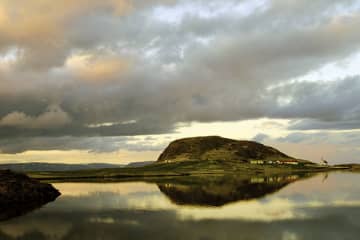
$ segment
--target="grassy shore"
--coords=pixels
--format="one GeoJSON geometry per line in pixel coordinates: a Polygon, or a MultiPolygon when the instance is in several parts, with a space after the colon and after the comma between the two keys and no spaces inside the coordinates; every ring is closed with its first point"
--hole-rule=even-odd
{"type": "MultiPolygon", "coordinates": [[[[119,168],[109,169],[87,170],[76,171],[54,172],[29,172],[28,176],[41,180],[47,180],[54,181],[59,180],[63,181],[70,180],[86,180],[95,179],[99,180],[104,179],[144,179],[186,176],[213,175],[222,175],[229,174],[245,176],[245,177],[252,176],[259,174],[264,175],[271,175],[284,173],[313,172],[317,172],[334,170],[334,168],[315,165],[304,166],[288,165],[259,165],[244,163],[238,161],[210,160],[208,161],[186,161],[167,163],[155,163],[147,166],[135,168],[119,168]]],[[[337,167],[336,169],[345,169],[343,168],[337,167]]]]}

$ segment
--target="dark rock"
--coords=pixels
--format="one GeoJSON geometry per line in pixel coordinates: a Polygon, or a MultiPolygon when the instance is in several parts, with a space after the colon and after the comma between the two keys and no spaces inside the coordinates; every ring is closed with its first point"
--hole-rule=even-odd
{"type": "Polygon", "coordinates": [[[25,213],[41,206],[51,201],[54,201],[61,193],[50,184],[40,182],[36,180],[32,179],[27,176],[23,174],[13,172],[9,170],[0,170],[0,221],[8,219],[25,213]]]}

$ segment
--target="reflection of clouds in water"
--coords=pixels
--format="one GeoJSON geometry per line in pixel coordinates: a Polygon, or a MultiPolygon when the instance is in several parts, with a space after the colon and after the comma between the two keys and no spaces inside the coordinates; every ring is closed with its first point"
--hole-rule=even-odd
{"type": "Polygon", "coordinates": [[[41,215],[30,221],[28,221],[24,224],[18,223],[17,219],[9,222],[3,223],[0,226],[0,231],[10,237],[17,239],[30,233],[35,232],[40,232],[47,237],[45,239],[54,240],[63,239],[64,236],[69,232],[72,227],[71,221],[64,221],[60,219],[52,218],[42,218],[41,215]]]}
{"type": "Polygon", "coordinates": [[[323,182],[323,175],[321,174],[315,177],[297,182],[294,183],[288,187],[281,190],[277,195],[279,197],[290,199],[290,200],[299,204],[306,202],[312,202],[314,206],[335,205],[342,205],[346,203],[351,202],[355,203],[360,201],[360,187],[355,183],[359,182],[360,178],[360,174],[348,173],[331,173],[325,182],[323,182]]]}
{"type": "Polygon", "coordinates": [[[60,190],[63,196],[82,196],[89,195],[93,194],[97,192],[109,192],[121,194],[126,194],[142,192],[158,192],[156,185],[142,182],[132,182],[130,183],[53,183],[54,187],[60,190]]]}
{"type": "Polygon", "coordinates": [[[160,210],[171,210],[176,212],[181,219],[239,219],[263,221],[269,221],[299,218],[311,218],[311,211],[304,211],[304,209],[320,208],[330,206],[335,207],[340,206],[360,206],[360,190],[352,184],[359,175],[336,173],[331,175],[326,182],[322,182],[323,176],[319,175],[313,178],[299,181],[292,184],[281,190],[277,193],[258,200],[245,201],[241,201],[223,206],[218,208],[203,208],[187,206],[178,206],[174,204],[162,194],[158,190],[156,184],[138,183],[114,183],[104,184],[70,183],[64,183],[56,185],[61,191],[69,192],[73,189],[78,189],[75,193],[65,194],[58,201],[58,208],[66,209],[73,207],[76,209],[102,210],[109,209],[129,209],[160,210]]]}
{"type": "MultiPolygon", "coordinates": [[[[46,218],[51,225],[56,227],[56,223],[63,221],[72,224],[71,228],[60,238],[55,239],[68,240],[81,239],[93,240],[108,239],[106,240],[125,239],[187,239],[191,240],[200,239],[262,239],[273,240],[284,239],[288,240],[297,239],[335,240],[342,239],[357,240],[359,232],[359,225],[358,221],[360,212],[359,208],[339,208],[333,209],[317,209],[319,212],[324,211],[328,214],[321,213],[315,219],[297,219],[277,220],[269,222],[259,221],[251,221],[239,219],[215,219],[209,220],[179,219],[177,215],[172,211],[166,211],[162,210],[154,211],[118,210],[94,212],[82,211],[69,212],[65,213],[61,212],[39,214],[37,213],[27,216],[20,221],[11,224],[27,225],[31,222],[41,222],[46,218]]],[[[54,239],[49,237],[40,224],[36,225],[41,227],[31,231],[37,231],[44,237],[38,239],[54,239]]],[[[14,238],[3,238],[6,240],[14,240],[14,238]]],[[[35,238],[23,238],[32,240],[35,238]]],[[[26,232],[23,236],[31,233],[26,232]]]]}
{"type": "Polygon", "coordinates": [[[291,202],[285,199],[276,198],[272,200],[265,204],[263,204],[256,200],[246,202],[230,204],[219,208],[206,208],[204,209],[191,207],[187,207],[179,210],[178,213],[182,219],[198,219],[196,220],[205,219],[241,219],[253,221],[270,221],[290,219],[295,219],[304,218],[300,214],[295,212],[295,205],[291,202]]]}
{"type": "Polygon", "coordinates": [[[64,197],[58,200],[56,209],[49,208],[49,211],[56,211],[61,210],[66,211],[69,209],[75,209],[83,211],[100,211],[129,209],[158,211],[167,210],[176,212],[180,219],[242,219],[264,221],[269,221],[296,218],[302,217],[300,213],[295,212],[297,206],[287,199],[275,198],[269,199],[267,203],[265,204],[257,200],[239,202],[216,208],[209,207],[177,206],[160,193],[155,194],[133,195],[121,195],[110,193],[96,193],[87,197],[64,197]]]}
{"type": "MultiPolygon", "coordinates": [[[[70,208],[86,210],[132,209],[157,210],[171,210],[176,212],[180,218],[185,219],[238,219],[236,218],[266,221],[295,218],[300,217],[299,214],[294,214],[295,205],[286,199],[276,198],[269,198],[265,204],[259,200],[243,201],[231,204],[218,208],[202,208],[187,206],[178,206],[174,204],[167,198],[163,194],[158,191],[156,185],[151,185],[143,183],[116,183],[111,191],[111,183],[103,188],[99,185],[88,184],[91,186],[87,186],[83,182],[76,187],[80,190],[73,195],[66,194],[57,201],[57,209],[61,209],[65,210],[70,208]],[[156,187],[156,192],[152,192],[153,187],[156,187]],[[131,186],[137,187],[131,191],[131,186]]],[[[66,193],[68,189],[67,184],[56,185],[62,193],[64,188],[66,193]]],[[[73,189],[74,185],[69,183],[70,188],[73,189]]]]}
{"type": "Polygon", "coordinates": [[[281,240],[298,240],[299,238],[296,233],[291,232],[287,231],[283,232],[281,240]]]}
{"type": "MultiPolygon", "coordinates": [[[[326,240],[348,239],[353,240],[358,239],[360,232],[360,189],[356,184],[360,179],[360,175],[336,173],[330,175],[328,180],[322,184],[322,176],[318,176],[291,184],[278,192],[259,200],[243,201],[230,204],[217,208],[210,208],[175,205],[158,190],[156,185],[141,183],[85,184],[56,184],[60,190],[79,189],[75,194],[64,194],[59,200],[32,214],[0,224],[0,232],[1,240],[11,240],[29,235],[33,232],[37,232],[45,237],[38,239],[62,240],[85,239],[93,240],[104,239],[137,239],[141,238],[154,239],[175,239],[180,237],[184,239],[281,239],[286,240],[309,239],[326,240]],[[2,234],[6,234],[7,238],[2,238],[2,234]]],[[[38,238],[27,238],[32,240],[38,238]]]]}
{"type": "Polygon", "coordinates": [[[139,222],[134,220],[125,220],[119,221],[116,219],[109,217],[93,217],[87,220],[91,223],[112,224],[118,224],[131,225],[135,225],[133,226],[139,225],[139,222]]]}

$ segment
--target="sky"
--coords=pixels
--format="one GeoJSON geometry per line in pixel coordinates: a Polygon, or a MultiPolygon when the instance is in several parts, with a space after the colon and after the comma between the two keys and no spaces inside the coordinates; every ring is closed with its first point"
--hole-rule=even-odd
{"type": "Polygon", "coordinates": [[[215,135],[237,139],[255,140],[275,147],[292,156],[317,162],[323,157],[331,163],[360,162],[360,30],[360,0],[333,1],[329,0],[225,0],[77,0],[52,1],[48,0],[0,0],[0,163],[29,162],[54,162],[77,163],[103,162],[120,164],[138,161],[154,160],[172,140],[185,137],[215,135]]]}

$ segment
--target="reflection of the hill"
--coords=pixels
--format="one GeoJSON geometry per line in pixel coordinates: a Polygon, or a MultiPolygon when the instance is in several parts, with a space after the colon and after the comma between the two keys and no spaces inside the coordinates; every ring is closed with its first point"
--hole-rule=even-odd
{"type": "Polygon", "coordinates": [[[289,184],[302,178],[309,177],[307,174],[294,174],[290,175],[281,175],[263,176],[259,175],[246,178],[234,176],[222,176],[203,178],[192,179],[192,181],[183,182],[175,181],[171,181],[164,183],[158,183],[158,186],[161,192],[165,194],[173,203],[180,205],[209,206],[222,206],[229,203],[238,201],[256,199],[275,192],[289,184]]]}

